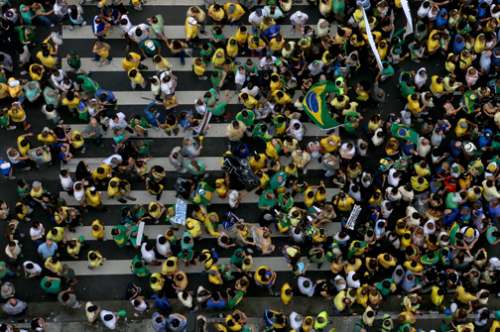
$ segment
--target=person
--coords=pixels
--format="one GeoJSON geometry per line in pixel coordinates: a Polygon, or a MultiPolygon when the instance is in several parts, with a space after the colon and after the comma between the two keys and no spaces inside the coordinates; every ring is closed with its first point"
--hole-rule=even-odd
{"type": "Polygon", "coordinates": [[[27,311],[28,305],[27,303],[18,299],[12,298],[10,298],[2,307],[3,310],[7,315],[12,316],[21,315],[25,313],[27,311]]]}
{"type": "Polygon", "coordinates": [[[76,310],[80,309],[81,305],[78,301],[76,295],[72,293],[73,289],[71,288],[66,289],[68,290],[61,291],[58,295],[58,301],[65,307],[71,308],[75,310],[76,310]]]}

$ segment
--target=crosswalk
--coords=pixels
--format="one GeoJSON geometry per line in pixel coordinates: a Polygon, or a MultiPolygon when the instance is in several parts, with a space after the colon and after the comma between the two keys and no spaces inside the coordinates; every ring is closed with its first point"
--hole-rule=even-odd
{"type": "MultiPolygon", "coordinates": [[[[144,91],[139,87],[135,90],[130,89],[129,80],[121,65],[124,55],[125,41],[120,37],[122,30],[115,26],[105,41],[111,45],[110,55],[114,58],[110,65],[99,67],[92,60],[91,50],[96,39],[91,29],[91,19],[98,12],[87,2],[84,6],[87,26],[70,30],[70,26],[66,23],[61,27],[64,44],[60,46],[61,54],[75,48],[81,56],[81,67],[93,72],[91,77],[101,84],[103,89],[111,90],[117,98],[120,112],[124,112],[129,117],[133,114],[141,114],[153,98],[149,84],[144,91]]],[[[98,214],[100,220],[105,222],[108,241],[104,242],[95,241],[92,235],[90,224],[94,220],[84,216],[84,226],[76,227],[76,233],[67,233],[67,239],[83,236],[91,247],[99,248],[105,257],[108,251],[115,254],[95,271],[89,270],[85,251],[79,261],[64,257],[62,263],[71,266],[80,280],[91,280],[95,291],[102,289],[103,285],[98,285],[99,276],[131,276],[130,280],[134,281],[130,269],[131,256],[141,253],[130,246],[120,252],[109,234],[110,229],[119,222],[120,217],[116,213],[123,204],[114,199],[109,199],[105,187],[102,203],[114,213],[103,212],[98,214]]],[[[198,81],[191,68],[192,58],[186,57],[186,65],[182,66],[179,58],[172,55],[165,43],[161,41],[161,53],[172,66],[172,72],[180,79],[175,95],[179,103],[178,110],[194,110],[194,101],[205,93],[211,85],[210,81],[198,81]]],[[[198,5],[204,9],[203,0],[191,0],[188,5],[184,0],[149,0],[140,14],[132,10],[129,16],[133,24],[145,23],[146,18],[161,13],[165,19],[165,32],[169,39],[185,40],[185,28],[183,24],[174,24],[173,10],[183,10],[183,16],[189,5],[198,5]]],[[[176,136],[169,136],[163,131],[148,130],[148,139],[154,139],[156,148],[161,149],[161,153],[155,153],[147,165],[162,165],[169,174],[167,188],[171,189],[171,175],[178,175],[168,161],[168,156],[173,146],[174,140],[192,135],[192,131],[182,131],[176,136]]],[[[217,144],[204,148],[199,159],[204,160],[207,172],[215,172],[220,170],[221,155],[215,153],[214,145],[226,147],[225,130],[227,123],[217,123],[212,119],[211,127],[205,136],[217,144]]],[[[290,268],[284,257],[280,254],[282,247],[277,247],[273,256],[261,256],[253,246],[254,250],[254,270],[261,265],[269,266],[276,272],[289,274],[290,268]]],[[[66,164],[61,164],[60,168],[74,172],[78,162],[83,159],[92,170],[101,165],[105,149],[99,150],[91,146],[83,156],[78,153],[66,164]]],[[[252,213],[243,217],[257,227],[259,195],[252,192],[245,196],[240,205],[252,213]]],[[[133,181],[131,194],[136,200],[127,203],[148,205],[157,198],[145,190],[136,190],[137,187],[133,181]]],[[[306,130],[303,147],[310,141],[323,138],[326,132],[319,132],[317,126],[301,118],[306,130]]],[[[230,89],[229,93],[230,99],[227,108],[231,110],[231,119],[245,107],[237,102],[234,82],[229,82],[230,89]]],[[[146,221],[145,233],[152,240],[159,234],[163,234],[171,227],[162,220],[160,225],[151,225],[146,221]]],[[[297,31],[292,36],[289,16],[277,22],[281,26],[284,39],[297,42],[301,37],[297,31]]],[[[202,264],[186,267],[181,262],[181,269],[201,284],[206,284],[206,277],[194,276],[202,271],[202,264]]],[[[167,206],[174,204],[177,200],[175,191],[165,189],[159,201],[167,206]]],[[[209,210],[225,209],[229,206],[228,199],[223,200],[215,192],[209,210]]],[[[317,7],[311,7],[304,0],[295,11],[300,10],[314,17],[318,17],[317,7]]],[[[149,69],[141,71],[146,79],[157,71],[150,57],[141,61],[149,69]]],[[[82,132],[86,126],[81,120],[72,119],[63,123],[75,130],[82,132]]],[[[59,185],[59,197],[64,198],[70,207],[79,205],[73,196],[62,190],[59,185]]],[[[288,243],[287,236],[279,233],[272,227],[271,238],[281,245],[288,243]]],[[[322,164],[314,158],[308,165],[308,170],[322,172],[322,164]]],[[[340,222],[329,223],[327,228],[329,236],[341,230],[340,222]]],[[[226,25],[223,32],[225,38],[235,35],[238,27],[226,25]]],[[[211,41],[210,26],[207,21],[206,30],[208,34],[198,34],[203,43],[211,41]]],[[[329,181],[326,202],[339,192],[329,181]]],[[[324,264],[319,270],[315,264],[309,267],[310,271],[330,272],[330,264],[324,264]]],[[[227,250],[217,264],[228,264],[232,250],[227,250]]],[[[213,244],[214,238],[203,231],[200,242],[213,244]]],[[[237,59],[242,62],[249,58],[258,65],[260,61],[258,57],[251,57],[247,49],[247,54],[237,59]]],[[[108,131],[103,137],[107,146],[111,146],[112,130],[108,131]]],[[[311,174],[309,182],[317,185],[322,178],[311,174]]],[[[293,198],[298,205],[303,201],[303,195],[298,194],[293,198]]],[[[162,267],[147,266],[151,272],[160,272],[162,267]]],[[[143,54],[133,42],[130,51],[143,54]]],[[[286,166],[290,161],[290,157],[281,156],[281,161],[286,166]]],[[[70,68],[63,58],[62,69],[66,71],[70,68]]],[[[208,76],[214,68],[211,62],[207,68],[208,76]]],[[[316,28],[317,18],[307,23],[316,28]]],[[[332,25],[329,33],[336,34],[336,26],[332,25]]],[[[220,101],[225,101],[224,91],[221,91],[220,101]]],[[[218,0],[219,5],[231,0],[218,0]]],[[[294,97],[301,96],[302,92],[298,90],[294,97]]],[[[151,38],[157,38],[151,28],[151,38]]],[[[245,15],[244,23],[249,27],[248,21],[245,15]]],[[[265,102],[267,98],[261,97],[259,101],[265,102]]],[[[175,17],[175,22],[179,23],[179,17],[175,17]]],[[[199,54],[199,50],[195,49],[194,54],[199,54]]],[[[260,147],[257,152],[265,152],[260,147]]]]}

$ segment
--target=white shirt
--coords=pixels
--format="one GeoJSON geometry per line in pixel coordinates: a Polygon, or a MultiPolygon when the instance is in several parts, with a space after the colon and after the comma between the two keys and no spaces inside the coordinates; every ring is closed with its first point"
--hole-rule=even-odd
{"type": "Polygon", "coordinates": [[[402,122],[403,124],[408,126],[411,125],[412,121],[411,117],[409,118],[405,118],[404,114],[405,115],[407,113],[412,113],[409,111],[404,110],[400,112],[402,113],[401,114],[402,122]]]}
{"type": "Polygon", "coordinates": [[[318,67],[315,67],[313,62],[310,63],[308,67],[309,71],[310,71],[311,75],[315,76],[319,74],[323,71],[324,64],[323,61],[319,60],[318,63],[318,67]]]}
{"type": "Polygon", "coordinates": [[[399,185],[400,179],[401,178],[395,178],[394,175],[397,171],[396,169],[390,169],[389,172],[388,179],[388,183],[392,186],[397,187],[399,185]]]}
{"type": "Polygon", "coordinates": [[[398,190],[396,195],[393,195],[391,192],[393,188],[394,187],[388,187],[386,190],[386,191],[388,195],[388,199],[389,197],[391,201],[396,201],[401,199],[402,197],[401,193],[398,190]]]}
{"type": "Polygon", "coordinates": [[[115,329],[115,325],[117,321],[116,317],[113,313],[113,312],[105,310],[101,310],[100,315],[101,319],[106,327],[113,330],[115,329]],[[106,316],[107,315],[113,315],[113,319],[106,321],[104,320],[104,316],[106,316]]]}
{"type": "Polygon", "coordinates": [[[361,192],[358,185],[358,192],[356,193],[352,191],[352,187],[357,185],[355,183],[351,183],[349,187],[349,190],[348,195],[354,199],[357,202],[361,201],[361,192]]]}
{"type": "Polygon", "coordinates": [[[197,99],[193,102],[195,103],[195,108],[198,114],[204,116],[206,112],[206,106],[207,106],[204,102],[203,105],[197,105],[197,103],[199,99],[197,99]]]}
{"type": "Polygon", "coordinates": [[[42,234],[43,230],[43,224],[40,223],[40,225],[39,229],[36,229],[32,227],[30,229],[30,236],[36,237],[42,234]]]}
{"type": "Polygon", "coordinates": [[[117,129],[122,129],[127,127],[128,125],[127,121],[125,119],[126,115],[124,113],[120,112],[115,115],[118,117],[118,123],[111,119],[109,122],[109,128],[112,129],[119,128],[117,129]]]}
{"type": "Polygon", "coordinates": [[[311,279],[301,276],[298,279],[298,286],[301,293],[309,297],[311,297],[314,295],[314,291],[315,289],[314,284],[311,279]],[[310,285],[306,288],[304,285],[305,280],[306,281],[309,281],[310,285]]]}
{"type": "Polygon", "coordinates": [[[51,76],[51,79],[53,82],[55,86],[59,86],[60,84],[64,79],[67,76],[65,72],[61,69],[58,70],[59,75],[57,76],[56,77],[53,73],[51,76]]]}
{"type": "Polygon", "coordinates": [[[83,188],[79,191],[76,190],[76,185],[78,184],[82,184],[83,187],[83,184],[81,181],[77,181],[79,182],[75,182],[73,186],[74,191],[73,193],[75,198],[78,202],[84,200],[86,195],[85,190],[84,188],[83,188]]]}
{"type": "Polygon", "coordinates": [[[423,18],[427,16],[429,12],[432,7],[433,6],[429,6],[426,8],[424,8],[424,4],[429,1],[424,1],[421,5],[417,12],[417,15],[423,18]]]}
{"type": "Polygon", "coordinates": [[[54,10],[54,14],[57,15],[64,15],[68,14],[68,7],[65,5],[59,6],[61,5],[56,4],[55,3],[53,7],[54,10]]]}
{"type": "Polygon", "coordinates": [[[65,191],[70,190],[67,188],[72,188],[74,183],[74,182],[70,175],[69,177],[65,178],[60,175],[59,174],[60,180],[61,185],[65,191]]]}
{"type": "Polygon", "coordinates": [[[23,264],[24,267],[31,263],[33,266],[33,268],[31,269],[26,268],[26,271],[30,274],[35,274],[41,272],[42,272],[42,270],[41,266],[36,263],[32,261],[25,261],[23,264]]]}
{"type": "Polygon", "coordinates": [[[274,65],[276,61],[276,57],[272,56],[272,61],[268,63],[266,60],[266,57],[263,57],[260,61],[260,67],[263,68],[270,68],[274,65]]]}
{"type": "Polygon", "coordinates": [[[295,119],[292,119],[290,122],[290,133],[294,135],[298,141],[301,141],[303,139],[304,133],[304,128],[300,121],[295,119]],[[300,126],[301,127],[297,130],[293,127],[297,122],[300,126]]]}
{"type": "Polygon", "coordinates": [[[136,307],[134,304],[135,300],[131,300],[130,302],[131,302],[135,309],[139,311],[139,312],[143,312],[147,309],[147,305],[145,301],[141,301],[140,305],[136,307]]]}
{"type": "Polygon", "coordinates": [[[239,70],[236,72],[235,79],[235,83],[240,85],[243,86],[245,84],[246,80],[246,72],[243,73],[245,74],[241,74],[239,70]]]}
{"type": "Polygon", "coordinates": [[[303,25],[306,20],[308,20],[309,16],[307,14],[303,13],[302,13],[300,18],[298,17],[297,12],[290,17],[290,21],[295,24],[300,26],[303,25]]]}
{"type": "Polygon", "coordinates": [[[249,91],[248,86],[242,89],[241,88],[241,92],[247,93],[249,95],[256,97],[259,92],[259,88],[256,86],[253,87],[251,91],[250,89],[249,91]]]}
{"type": "Polygon", "coordinates": [[[168,76],[168,72],[163,72],[160,76],[160,80],[161,88],[162,92],[168,95],[172,93],[172,87],[174,80],[172,77],[168,83],[163,83],[163,79],[167,74],[168,76]]]}
{"type": "Polygon", "coordinates": [[[116,165],[112,163],[112,159],[116,158],[119,162],[120,163],[124,162],[123,161],[123,159],[119,154],[115,154],[103,160],[103,163],[107,165],[113,167],[111,168],[115,168],[119,165],[116,165]]]}
{"type": "Polygon", "coordinates": [[[256,12],[257,11],[252,12],[249,17],[249,21],[250,23],[254,23],[258,25],[260,25],[263,21],[264,17],[268,16],[267,11],[266,13],[263,9],[262,11],[262,16],[259,17],[256,12]]]}
{"type": "Polygon", "coordinates": [[[290,314],[289,319],[291,328],[296,331],[299,331],[302,326],[303,320],[296,321],[296,318],[299,314],[295,311],[290,314]]]}
{"type": "Polygon", "coordinates": [[[150,27],[146,24],[140,24],[138,25],[133,27],[128,31],[128,35],[137,40],[140,42],[141,42],[149,37],[146,34],[146,30],[150,27]],[[139,38],[136,34],[136,31],[139,27],[142,31],[143,32],[141,36],[139,38]]]}
{"type": "Polygon", "coordinates": [[[141,247],[141,251],[142,257],[147,263],[152,263],[155,259],[155,255],[154,250],[148,251],[146,249],[147,243],[142,243],[141,247]]]}
{"type": "Polygon", "coordinates": [[[357,289],[358,288],[359,288],[361,284],[360,285],[360,280],[355,281],[352,279],[355,274],[356,274],[356,271],[350,271],[348,274],[346,279],[348,287],[357,289]]]}
{"type": "Polygon", "coordinates": [[[159,234],[157,235],[156,248],[159,254],[165,257],[167,257],[167,253],[171,252],[171,246],[168,240],[166,243],[162,245],[159,241],[159,238],[163,236],[162,234],[159,234]]]}
{"type": "Polygon", "coordinates": [[[132,28],[133,26],[128,16],[129,15],[122,15],[120,21],[124,19],[126,19],[128,23],[125,25],[124,25],[120,23],[120,27],[123,31],[128,33],[132,28]]]}
{"type": "Polygon", "coordinates": [[[23,48],[24,52],[23,53],[19,55],[19,59],[20,63],[26,62],[30,62],[29,61],[31,54],[27,45],[24,45],[23,48]]]}
{"type": "Polygon", "coordinates": [[[343,145],[342,143],[341,149],[343,150],[343,154],[348,155],[346,156],[353,157],[355,155],[356,151],[355,147],[353,146],[354,147],[350,150],[347,149],[347,147],[348,143],[344,143],[343,145]]]}

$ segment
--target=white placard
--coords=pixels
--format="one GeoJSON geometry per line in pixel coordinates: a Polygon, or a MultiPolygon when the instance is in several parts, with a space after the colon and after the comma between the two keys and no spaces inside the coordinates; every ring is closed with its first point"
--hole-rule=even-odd
{"type": "Polygon", "coordinates": [[[413,33],[412,18],[408,2],[407,0],[400,0],[403,9],[406,17],[407,18],[407,22],[406,31],[404,35],[405,36],[409,35],[409,34],[413,33]]]}
{"type": "Polygon", "coordinates": [[[371,47],[377,61],[380,72],[382,72],[383,68],[382,62],[379,54],[377,48],[377,46],[374,41],[373,38],[368,18],[364,9],[363,7],[363,13],[365,24],[366,33],[368,38],[369,43],[371,47]]]}

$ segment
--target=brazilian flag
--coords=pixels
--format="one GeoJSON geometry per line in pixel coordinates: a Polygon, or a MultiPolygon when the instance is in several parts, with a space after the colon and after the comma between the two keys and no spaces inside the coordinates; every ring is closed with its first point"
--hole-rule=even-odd
{"type": "Polygon", "coordinates": [[[339,89],[332,81],[327,80],[327,81],[320,82],[311,87],[303,99],[303,107],[309,117],[322,129],[328,129],[341,125],[332,118],[327,109],[325,97],[326,93],[332,93],[343,94],[343,90],[339,89]]]}
{"type": "Polygon", "coordinates": [[[477,94],[476,94],[471,91],[466,91],[463,96],[460,102],[465,113],[470,114],[474,112],[475,107],[475,102],[478,98],[477,94]]]}
{"type": "Polygon", "coordinates": [[[390,128],[391,133],[394,137],[399,138],[410,141],[417,145],[418,145],[419,134],[413,129],[405,125],[399,124],[392,124],[390,128]]]}

